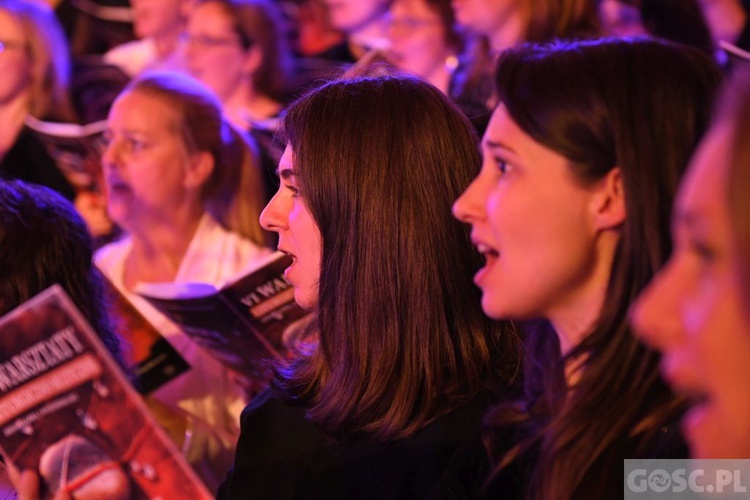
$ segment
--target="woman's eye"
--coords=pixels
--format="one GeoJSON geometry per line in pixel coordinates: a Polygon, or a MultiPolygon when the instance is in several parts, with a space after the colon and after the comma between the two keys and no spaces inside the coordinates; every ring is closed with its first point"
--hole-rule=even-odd
{"type": "Polygon", "coordinates": [[[702,261],[707,262],[711,262],[715,258],[716,254],[714,250],[711,246],[701,242],[695,241],[691,243],[692,250],[702,261]]]}
{"type": "Polygon", "coordinates": [[[506,174],[510,169],[511,168],[509,164],[504,160],[500,158],[495,158],[495,162],[498,169],[502,174],[506,174]]]}
{"type": "Polygon", "coordinates": [[[288,184],[284,184],[285,188],[291,192],[293,197],[294,197],[298,196],[300,192],[298,188],[292,185],[288,184]]]}
{"type": "Polygon", "coordinates": [[[134,139],[129,140],[131,150],[136,152],[141,151],[146,148],[146,143],[142,141],[134,139]]]}

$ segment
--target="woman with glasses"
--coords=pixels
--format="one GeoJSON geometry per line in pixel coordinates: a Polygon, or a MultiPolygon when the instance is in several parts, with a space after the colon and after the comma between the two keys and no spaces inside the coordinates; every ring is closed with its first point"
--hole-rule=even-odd
{"type": "Polygon", "coordinates": [[[282,109],[291,68],[291,57],[278,7],[267,0],[206,0],[197,4],[191,13],[184,38],[189,72],[213,90],[223,105],[224,112],[230,122],[242,129],[252,128],[278,116],[282,109]]]}
{"type": "Polygon", "coordinates": [[[278,124],[278,118],[282,111],[291,73],[291,56],[278,6],[268,0],[203,0],[196,5],[189,18],[185,35],[187,63],[189,72],[209,87],[218,97],[228,120],[240,129],[248,131],[260,145],[266,191],[269,196],[275,189],[276,183],[272,172],[282,153],[272,140],[278,124]]]}

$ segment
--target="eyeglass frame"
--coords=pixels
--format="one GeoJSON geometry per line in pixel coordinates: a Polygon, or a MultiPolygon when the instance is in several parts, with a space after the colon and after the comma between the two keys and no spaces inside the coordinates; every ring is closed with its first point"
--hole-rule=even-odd
{"type": "Polygon", "coordinates": [[[218,37],[204,34],[194,35],[184,32],[183,32],[180,37],[183,44],[187,45],[193,43],[203,47],[215,48],[217,47],[228,46],[235,43],[239,43],[243,50],[245,50],[253,45],[252,41],[246,39],[238,33],[234,33],[235,37],[234,38],[224,37],[218,37]]]}

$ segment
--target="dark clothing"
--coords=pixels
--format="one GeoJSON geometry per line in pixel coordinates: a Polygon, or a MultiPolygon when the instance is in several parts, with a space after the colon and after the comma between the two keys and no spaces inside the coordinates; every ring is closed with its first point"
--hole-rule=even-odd
{"type": "Polygon", "coordinates": [[[24,126],[12,147],[0,162],[0,178],[11,180],[18,180],[41,185],[51,188],[70,200],[74,199],[75,191],[46,150],[44,146],[31,130],[24,126]]]}
{"type": "MultiPolygon", "coordinates": [[[[525,491],[532,478],[536,454],[533,450],[522,455],[486,484],[492,469],[487,453],[480,438],[476,438],[455,453],[441,480],[434,500],[482,499],[505,500],[519,500],[525,498],[525,491]]],[[[616,451],[608,450],[609,455],[617,453],[623,458],[654,459],[682,459],[690,457],[688,449],[676,418],[670,425],[662,427],[640,452],[627,451],[623,448],[632,448],[632,442],[616,451]]],[[[621,498],[623,494],[622,481],[615,481],[616,484],[606,484],[600,485],[608,494],[602,498],[621,498]]],[[[617,470],[612,474],[606,474],[595,465],[588,475],[603,478],[619,477],[622,472],[622,462],[619,462],[617,470]]],[[[518,439],[518,435],[507,432],[508,444],[505,448],[509,449],[518,439]]],[[[593,498],[591,492],[581,491],[573,497],[584,499],[593,498]]],[[[590,480],[581,487],[596,487],[590,480]]],[[[498,449],[502,449],[502,445],[496,444],[498,449]]]]}
{"type": "Polygon", "coordinates": [[[465,406],[439,418],[409,439],[380,444],[370,435],[362,435],[337,443],[320,432],[305,416],[305,408],[286,403],[266,393],[255,400],[242,414],[241,429],[234,466],[219,491],[218,498],[291,499],[408,499],[431,498],[436,484],[455,451],[467,443],[478,431],[481,417],[492,400],[487,396],[478,396],[465,406]]]}

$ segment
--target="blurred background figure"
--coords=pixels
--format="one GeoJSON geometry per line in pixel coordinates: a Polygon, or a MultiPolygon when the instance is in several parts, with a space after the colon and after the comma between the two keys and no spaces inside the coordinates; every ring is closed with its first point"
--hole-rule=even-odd
{"type": "Polygon", "coordinates": [[[701,0],[700,5],[714,40],[725,52],[725,62],[731,66],[734,62],[742,62],[747,65],[750,61],[750,0],[701,0]]]}
{"type": "Polygon", "coordinates": [[[338,61],[347,60],[349,50],[345,50],[345,38],[343,32],[333,27],[325,0],[280,0],[281,5],[290,22],[290,26],[293,52],[298,56],[305,58],[315,58],[338,61]]]}
{"type": "Polygon", "coordinates": [[[24,124],[29,115],[42,120],[76,123],[78,119],[70,94],[71,69],[66,38],[52,10],[43,3],[30,1],[0,0],[0,97],[0,175],[4,178],[14,178],[47,186],[57,191],[70,200],[75,199],[75,192],[41,142],[24,124]]]}
{"type": "Polygon", "coordinates": [[[286,37],[283,21],[277,5],[269,0],[209,0],[198,2],[190,16],[185,34],[187,62],[190,73],[213,90],[221,102],[224,113],[230,122],[243,131],[248,131],[259,145],[267,200],[276,189],[277,180],[274,172],[281,156],[281,150],[273,140],[283,108],[291,78],[293,61],[286,37]]]}
{"type": "Polygon", "coordinates": [[[184,70],[184,59],[179,42],[194,0],[131,0],[134,32],[137,39],[117,46],[106,52],[103,59],[108,63],[115,65],[131,76],[135,76],[148,69],[157,70],[184,70]]]}
{"type": "Polygon", "coordinates": [[[204,282],[219,286],[236,277],[268,252],[258,219],[263,200],[259,173],[247,142],[222,116],[220,104],[207,88],[189,77],[172,73],[158,73],[135,80],[116,100],[109,115],[107,132],[108,144],[103,156],[104,175],[107,188],[109,214],[126,232],[126,237],[103,247],[96,253],[96,263],[114,285],[167,339],[192,368],[153,392],[153,397],[175,413],[172,420],[162,419],[162,423],[175,434],[183,433],[178,442],[189,461],[210,488],[216,487],[230,465],[237,436],[239,414],[245,403],[242,390],[222,365],[192,341],[165,317],[132,291],[138,282],[204,282]]]}
{"type": "Polygon", "coordinates": [[[599,23],[595,4],[589,0],[452,0],[456,22],[473,36],[472,42],[465,55],[460,61],[453,78],[451,95],[455,95],[465,110],[470,105],[477,108],[474,114],[483,116],[473,120],[480,133],[484,132],[490,114],[497,102],[494,83],[494,70],[498,55],[502,50],[524,42],[545,42],[558,39],[592,38],[600,35],[599,23]]]}
{"type": "Polygon", "coordinates": [[[286,41],[282,18],[277,6],[269,0],[199,0],[189,18],[185,35],[188,69],[191,74],[213,90],[221,102],[226,116],[232,124],[244,130],[264,125],[267,120],[277,118],[283,108],[292,65],[291,53],[286,41]]]}
{"type": "Polygon", "coordinates": [[[693,158],[673,209],[672,227],[675,248],[668,263],[641,295],[631,311],[632,323],[642,339],[662,351],[662,372],[675,390],[689,398],[690,407],[682,422],[693,458],[750,458],[750,363],[750,184],[750,145],[746,139],[750,129],[750,75],[745,71],[725,89],[712,126],[693,158]]]}
{"type": "Polygon", "coordinates": [[[341,56],[347,62],[355,61],[371,48],[383,48],[386,34],[383,16],[388,10],[391,0],[323,0],[327,8],[332,26],[345,34],[345,51],[341,56]]]}
{"type": "Polygon", "coordinates": [[[616,37],[643,36],[647,35],[648,33],[643,23],[638,5],[634,0],[599,0],[598,5],[598,12],[601,23],[603,34],[616,37]]]}
{"type": "Polygon", "coordinates": [[[394,0],[385,18],[389,43],[387,54],[389,59],[398,67],[423,79],[434,85],[444,93],[449,94],[451,78],[458,64],[458,56],[463,48],[463,41],[456,29],[450,0],[394,0]]]}
{"type": "Polygon", "coordinates": [[[598,0],[598,11],[602,26],[603,34],[616,37],[646,35],[692,46],[700,49],[712,55],[716,52],[716,46],[700,6],[699,0],[598,0]]]}
{"type": "Polygon", "coordinates": [[[104,203],[100,190],[100,169],[96,138],[91,138],[86,153],[76,151],[77,157],[57,149],[53,139],[51,143],[26,124],[32,119],[73,124],[93,122],[104,118],[114,97],[126,85],[127,77],[118,70],[97,60],[87,59],[72,65],[65,36],[58,20],[49,6],[38,1],[0,0],[0,124],[0,178],[15,178],[51,187],[75,203],[94,236],[104,238],[113,231],[113,225],[106,215],[104,203]]]}

